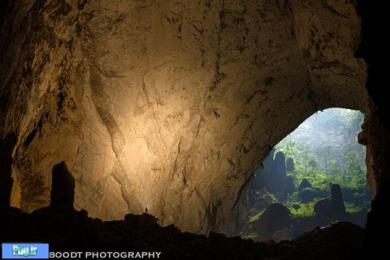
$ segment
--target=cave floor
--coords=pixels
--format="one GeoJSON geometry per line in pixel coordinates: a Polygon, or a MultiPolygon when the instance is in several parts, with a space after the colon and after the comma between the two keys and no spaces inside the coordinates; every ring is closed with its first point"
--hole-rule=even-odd
{"type": "Polygon", "coordinates": [[[85,210],[78,211],[71,209],[58,209],[50,207],[37,210],[31,214],[27,214],[15,208],[1,208],[0,237],[1,242],[49,242],[51,251],[85,251],[89,250],[100,251],[126,251],[130,250],[149,251],[161,251],[161,259],[358,259],[362,254],[363,229],[353,224],[342,222],[336,223],[328,227],[315,229],[292,241],[257,243],[237,237],[230,237],[220,234],[211,232],[208,236],[183,232],[173,225],[162,227],[157,223],[157,219],[148,214],[138,215],[127,214],[124,220],[116,221],[106,221],[90,218],[85,210]]]}

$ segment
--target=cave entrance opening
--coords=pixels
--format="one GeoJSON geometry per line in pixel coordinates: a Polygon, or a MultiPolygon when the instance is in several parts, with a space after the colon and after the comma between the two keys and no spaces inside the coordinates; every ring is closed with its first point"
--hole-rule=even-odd
{"type": "Polygon", "coordinates": [[[359,111],[340,108],[330,108],[312,115],[274,147],[260,168],[256,170],[248,186],[246,222],[241,233],[245,237],[253,239],[257,241],[272,240],[276,241],[293,239],[317,227],[326,226],[336,221],[347,221],[363,227],[366,221],[366,217],[370,206],[371,195],[366,179],[366,151],[365,146],[359,144],[357,138],[364,120],[364,115],[359,111]]]}

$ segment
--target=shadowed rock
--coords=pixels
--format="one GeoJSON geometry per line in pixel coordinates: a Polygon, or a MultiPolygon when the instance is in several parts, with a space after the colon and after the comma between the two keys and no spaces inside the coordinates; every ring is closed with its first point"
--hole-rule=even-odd
{"type": "Polygon", "coordinates": [[[307,188],[311,188],[312,186],[310,182],[308,181],[310,180],[304,179],[303,179],[300,184],[298,188],[299,191],[302,191],[307,188]]]}
{"type": "Polygon", "coordinates": [[[10,207],[10,200],[13,181],[11,176],[12,172],[12,163],[13,161],[12,156],[12,152],[17,140],[17,136],[13,133],[9,133],[4,139],[0,139],[0,208],[10,207]]]}
{"type": "Polygon", "coordinates": [[[276,153],[274,161],[274,168],[273,170],[279,175],[284,177],[286,173],[286,160],[285,156],[283,152],[280,151],[276,153]]]}
{"type": "Polygon", "coordinates": [[[343,201],[342,193],[341,188],[342,187],[338,184],[331,184],[331,199],[334,200],[339,201],[343,201]]]}
{"type": "Polygon", "coordinates": [[[291,193],[295,191],[296,189],[294,181],[294,178],[291,176],[286,176],[284,185],[283,189],[283,193],[287,194],[286,195],[291,193]]]}
{"type": "MultiPolygon", "coordinates": [[[[225,235],[211,232],[208,236],[181,232],[178,228],[172,225],[161,227],[154,216],[146,214],[138,216],[129,214],[121,221],[104,221],[90,218],[85,210],[77,211],[73,209],[74,187],[74,179],[63,162],[53,167],[52,205],[35,211],[29,214],[16,210],[2,210],[2,221],[0,221],[0,241],[44,241],[49,242],[52,249],[58,251],[67,251],[71,250],[84,251],[98,250],[105,251],[121,251],[128,250],[161,252],[161,259],[283,259],[336,259],[336,255],[342,259],[351,259],[351,256],[359,255],[360,251],[361,229],[348,225],[339,225],[332,228],[316,230],[306,235],[307,238],[279,244],[261,244],[235,237],[230,238],[225,235]],[[308,247],[315,253],[314,258],[306,252],[308,247]],[[330,234],[333,243],[330,247],[328,244],[330,234]],[[284,258],[292,254],[294,254],[294,258],[284,258]],[[321,258],[324,254],[327,258],[321,258]]],[[[260,219],[260,228],[266,231],[264,235],[278,241],[292,238],[291,217],[289,210],[281,204],[271,204],[260,219]]]]}
{"type": "Polygon", "coordinates": [[[286,161],[286,170],[289,172],[291,172],[295,170],[295,164],[293,159],[291,158],[287,158],[286,161]]]}
{"type": "Polygon", "coordinates": [[[330,221],[339,220],[343,218],[345,214],[345,208],[344,203],[342,198],[342,194],[340,185],[336,184],[331,184],[331,196],[330,198],[321,200],[316,203],[314,207],[314,210],[317,216],[321,218],[324,221],[330,221]]]}
{"type": "Polygon", "coordinates": [[[55,165],[52,172],[52,182],[51,199],[51,203],[50,207],[54,208],[69,209],[73,209],[74,197],[75,181],[72,175],[67,168],[66,164],[63,161],[62,163],[55,165]]]}
{"type": "Polygon", "coordinates": [[[270,205],[269,205],[265,212],[261,216],[255,225],[255,229],[263,238],[261,239],[267,240],[267,238],[271,239],[273,234],[277,231],[290,227],[292,223],[292,217],[289,209],[282,205],[283,204],[275,203],[270,205]]]}
{"type": "Polygon", "coordinates": [[[286,166],[285,157],[284,153],[279,151],[276,154],[272,164],[268,179],[268,186],[267,184],[269,191],[270,191],[274,193],[281,192],[283,188],[283,185],[285,181],[286,177],[286,166]]]}
{"type": "Polygon", "coordinates": [[[323,198],[328,196],[328,192],[327,191],[312,187],[313,188],[307,188],[299,192],[298,197],[302,202],[307,203],[312,201],[317,198],[323,198]]]}

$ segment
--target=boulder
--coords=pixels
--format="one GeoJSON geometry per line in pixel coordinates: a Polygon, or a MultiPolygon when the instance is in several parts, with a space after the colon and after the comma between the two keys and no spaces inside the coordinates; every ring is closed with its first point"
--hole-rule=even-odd
{"type": "Polygon", "coordinates": [[[305,203],[310,202],[317,198],[323,198],[327,196],[328,192],[323,190],[312,188],[308,188],[299,192],[298,197],[301,201],[305,203]]]}
{"type": "Polygon", "coordinates": [[[293,159],[291,158],[287,158],[286,161],[286,170],[289,172],[291,172],[295,170],[295,164],[293,159]]]}
{"type": "Polygon", "coordinates": [[[296,191],[295,183],[294,182],[294,178],[291,176],[287,176],[285,179],[285,181],[283,189],[283,193],[288,194],[289,194],[296,191]]]}
{"type": "Polygon", "coordinates": [[[331,184],[331,198],[332,200],[343,201],[341,186],[338,184],[331,184]]]}
{"type": "Polygon", "coordinates": [[[269,176],[267,183],[267,187],[271,193],[278,193],[282,191],[286,176],[286,169],[285,156],[283,152],[280,151],[276,153],[276,154],[270,169],[269,176]]]}
{"type": "Polygon", "coordinates": [[[284,153],[280,151],[278,152],[277,152],[274,159],[272,171],[278,175],[282,177],[285,177],[286,175],[286,158],[284,153]]]}
{"type": "Polygon", "coordinates": [[[265,236],[272,238],[273,234],[277,231],[287,228],[289,228],[292,224],[293,219],[290,210],[286,207],[278,203],[270,204],[256,223],[254,223],[254,227],[256,232],[265,236]]]}
{"type": "Polygon", "coordinates": [[[337,220],[341,220],[344,218],[345,214],[345,208],[344,203],[342,198],[342,194],[340,185],[336,184],[331,184],[331,194],[330,198],[324,199],[317,202],[314,207],[315,214],[323,221],[327,222],[331,222],[337,220]]]}
{"type": "Polygon", "coordinates": [[[309,180],[305,179],[303,179],[300,184],[298,188],[299,191],[303,191],[304,189],[311,188],[312,186],[309,180]]]}
{"type": "Polygon", "coordinates": [[[289,241],[294,239],[294,236],[292,228],[286,228],[279,230],[275,232],[272,236],[272,240],[274,240],[276,242],[285,241],[289,241]]]}
{"type": "Polygon", "coordinates": [[[249,196],[249,204],[250,208],[254,210],[253,214],[257,213],[258,211],[262,211],[266,209],[270,204],[277,202],[277,201],[274,196],[270,193],[269,193],[267,189],[263,189],[259,191],[252,191],[249,196]]]}

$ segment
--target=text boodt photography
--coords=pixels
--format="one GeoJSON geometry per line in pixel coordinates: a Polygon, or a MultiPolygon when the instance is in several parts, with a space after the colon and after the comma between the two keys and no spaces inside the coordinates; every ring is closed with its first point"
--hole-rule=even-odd
{"type": "Polygon", "coordinates": [[[107,251],[101,251],[97,252],[91,251],[83,252],[66,251],[62,252],[49,252],[49,258],[54,259],[157,259],[161,257],[162,252],[156,251],[131,251],[127,252],[107,251]]]}
{"type": "Polygon", "coordinates": [[[86,252],[78,251],[49,251],[49,244],[41,243],[2,243],[2,259],[71,259],[157,259],[161,257],[162,251],[84,251],[86,252]]]}

